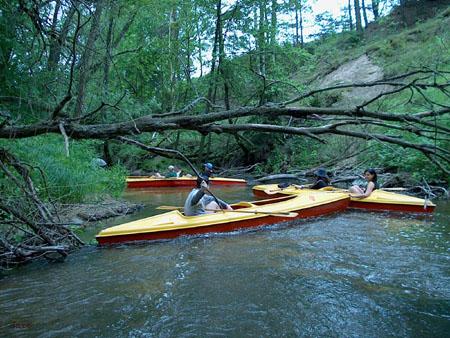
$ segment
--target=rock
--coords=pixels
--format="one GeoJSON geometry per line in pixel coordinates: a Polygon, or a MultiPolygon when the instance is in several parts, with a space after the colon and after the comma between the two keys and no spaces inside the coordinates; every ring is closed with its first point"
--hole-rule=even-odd
{"type": "Polygon", "coordinates": [[[103,159],[99,158],[95,158],[91,161],[91,165],[95,167],[95,166],[99,167],[103,167],[102,168],[107,166],[106,160],[105,162],[103,159]]]}
{"type": "Polygon", "coordinates": [[[75,225],[82,225],[85,221],[79,217],[76,216],[72,218],[69,223],[75,225]]]}

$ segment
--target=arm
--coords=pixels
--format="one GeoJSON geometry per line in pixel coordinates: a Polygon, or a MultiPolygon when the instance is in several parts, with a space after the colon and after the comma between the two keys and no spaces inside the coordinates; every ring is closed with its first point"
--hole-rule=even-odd
{"type": "Polygon", "coordinates": [[[225,202],[219,199],[218,199],[220,206],[222,209],[233,210],[231,206],[225,202]]]}
{"type": "Polygon", "coordinates": [[[196,205],[205,194],[205,191],[203,189],[199,189],[194,196],[191,201],[191,206],[192,206],[196,205]]]}
{"type": "Polygon", "coordinates": [[[375,184],[373,182],[369,182],[365,191],[363,194],[353,194],[355,195],[350,194],[350,197],[355,198],[364,198],[370,196],[373,191],[375,187],[375,184]]]}

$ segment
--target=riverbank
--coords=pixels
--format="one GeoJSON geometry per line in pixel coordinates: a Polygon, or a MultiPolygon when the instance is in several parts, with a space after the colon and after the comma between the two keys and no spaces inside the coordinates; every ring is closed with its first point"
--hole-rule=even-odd
{"type": "Polygon", "coordinates": [[[60,219],[64,223],[82,226],[85,226],[90,223],[114,217],[121,216],[133,213],[143,208],[145,204],[139,203],[133,203],[125,200],[107,199],[100,202],[92,203],[61,204],[56,205],[60,219]]]}

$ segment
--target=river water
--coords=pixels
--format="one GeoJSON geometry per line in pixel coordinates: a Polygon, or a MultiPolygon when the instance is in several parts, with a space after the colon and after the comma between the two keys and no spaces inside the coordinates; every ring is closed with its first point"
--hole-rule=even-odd
{"type": "MultiPolygon", "coordinates": [[[[304,336],[309,337],[375,337],[398,336],[405,337],[450,336],[450,202],[440,202],[434,216],[419,217],[397,214],[350,211],[319,218],[266,227],[258,230],[180,238],[171,241],[103,248],[91,245],[69,256],[63,264],[34,263],[0,276],[0,336],[60,337],[64,336],[111,337],[196,337],[215,336],[240,337],[304,336]]],[[[83,235],[90,242],[101,228],[157,213],[155,205],[181,205],[189,190],[184,189],[128,190],[124,198],[133,201],[142,201],[147,206],[138,213],[103,223],[83,235]]],[[[216,195],[232,202],[252,199],[250,188],[215,188],[216,195]]]]}

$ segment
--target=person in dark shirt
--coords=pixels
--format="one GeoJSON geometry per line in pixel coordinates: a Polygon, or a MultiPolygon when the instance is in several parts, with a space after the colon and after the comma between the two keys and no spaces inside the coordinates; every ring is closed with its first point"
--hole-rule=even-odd
{"type": "Polygon", "coordinates": [[[318,168],[314,173],[314,174],[316,178],[314,183],[310,185],[294,185],[294,187],[300,189],[307,188],[317,190],[326,187],[330,185],[330,180],[328,176],[327,171],[323,168],[318,168]]]}
{"type": "Polygon", "coordinates": [[[187,216],[194,216],[206,214],[214,212],[216,210],[233,210],[232,207],[225,202],[219,199],[216,200],[212,195],[208,194],[209,190],[209,178],[206,176],[202,176],[197,179],[197,184],[196,188],[191,191],[187,198],[185,202],[184,209],[184,214],[187,216]]]}
{"type": "Polygon", "coordinates": [[[177,175],[178,177],[176,170],[175,172],[175,167],[173,165],[169,165],[168,167],[168,171],[165,175],[166,178],[177,178],[177,175]]]}

